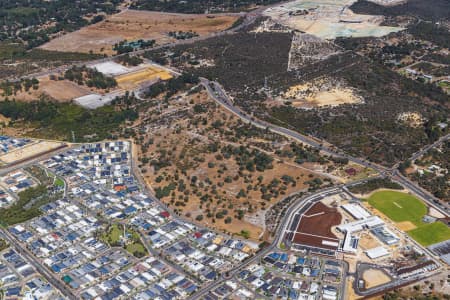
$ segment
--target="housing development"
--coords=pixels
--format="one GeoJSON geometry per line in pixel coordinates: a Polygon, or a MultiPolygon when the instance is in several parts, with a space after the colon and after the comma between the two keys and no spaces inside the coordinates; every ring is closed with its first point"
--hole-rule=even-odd
{"type": "Polygon", "coordinates": [[[240,299],[326,300],[363,299],[450,299],[450,3],[446,0],[263,0],[229,1],[207,0],[168,1],[140,0],[122,1],[20,0],[0,2],[0,226],[0,300],[27,299],[113,300],[240,299]]]}

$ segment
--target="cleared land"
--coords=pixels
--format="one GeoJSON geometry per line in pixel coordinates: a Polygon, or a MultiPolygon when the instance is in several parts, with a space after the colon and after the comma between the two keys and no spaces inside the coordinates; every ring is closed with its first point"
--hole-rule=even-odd
{"type": "Polygon", "coordinates": [[[155,67],[148,67],[143,69],[133,72],[115,77],[116,80],[120,88],[127,90],[133,89],[145,82],[161,79],[159,80],[167,80],[173,77],[166,71],[162,69],[155,67]]]}
{"type": "Polygon", "coordinates": [[[265,14],[281,24],[319,37],[325,39],[333,39],[337,37],[360,37],[373,36],[378,37],[403,29],[397,27],[379,26],[384,18],[378,16],[362,15],[354,14],[348,7],[356,1],[354,0],[332,0],[306,1],[300,0],[267,9],[265,14]],[[300,11],[308,13],[296,13],[300,11]]]}
{"type": "Polygon", "coordinates": [[[422,222],[422,217],[427,214],[427,206],[421,201],[415,197],[405,193],[392,191],[380,191],[371,195],[368,200],[369,204],[385,215],[393,221],[396,222],[400,229],[404,230],[415,240],[424,246],[426,246],[446,240],[450,238],[450,229],[444,224],[440,222],[436,222],[429,224],[422,222]]]}
{"type": "Polygon", "coordinates": [[[341,224],[342,215],[334,208],[329,207],[322,203],[318,202],[312,206],[302,215],[293,239],[294,242],[305,245],[335,250],[338,247],[331,244],[338,243],[339,240],[332,231],[332,227],[341,224]]]}
{"type": "Polygon", "coordinates": [[[284,97],[291,101],[293,106],[306,108],[313,107],[336,106],[348,103],[348,104],[361,103],[362,99],[351,89],[344,86],[340,86],[331,84],[325,80],[320,80],[313,83],[302,84],[291,87],[284,95],[284,97]]]}
{"type": "Polygon", "coordinates": [[[24,101],[33,101],[39,99],[40,95],[45,95],[57,101],[66,102],[78,97],[80,97],[91,93],[87,87],[80,86],[73,82],[67,80],[63,80],[57,81],[51,80],[47,77],[42,77],[44,78],[39,78],[39,88],[36,90],[30,89],[30,92],[20,92],[13,97],[17,100],[24,101]]]}
{"type": "Polygon", "coordinates": [[[409,221],[416,225],[421,225],[422,221],[421,220],[423,216],[427,213],[427,208],[425,204],[414,196],[405,193],[392,191],[380,191],[371,195],[368,200],[370,205],[371,205],[380,211],[395,222],[400,222],[409,221]]]}
{"type": "Polygon", "coordinates": [[[8,153],[4,155],[0,156],[0,161],[6,164],[9,164],[29,158],[56,148],[62,145],[62,143],[46,141],[35,143],[29,145],[22,148],[17,149],[8,153]]]}
{"type": "Polygon", "coordinates": [[[363,278],[365,282],[365,286],[367,289],[375,287],[380,285],[385,284],[391,281],[390,277],[382,271],[381,270],[373,269],[368,269],[370,270],[366,270],[363,274],[363,278]]]}
{"type": "Polygon", "coordinates": [[[114,52],[112,49],[113,45],[123,40],[131,41],[141,39],[147,40],[152,39],[156,40],[157,44],[162,44],[175,41],[175,39],[168,36],[169,31],[187,31],[192,30],[201,36],[220,31],[228,28],[237,20],[238,16],[234,15],[199,15],[191,14],[187,15],[179,14],[144,11],[127,10],[118,14],[108,17],[106,20],[81,29],[75,32],[67,34],[57,38],[40,47],[47,50],[52,50],[78,52],[88,52],[112,54],[114,52]]]}

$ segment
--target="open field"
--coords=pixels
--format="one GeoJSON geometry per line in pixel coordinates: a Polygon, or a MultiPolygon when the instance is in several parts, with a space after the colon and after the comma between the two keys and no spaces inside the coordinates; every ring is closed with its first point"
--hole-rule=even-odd
{"type": "Polygon", "coordinates": [[[426,224],[408,232],[409,235],[423,246],[427,246],[444,241],[450,239],[450,230],[444,223],[440,222],[435,222],[430,224],[426,224]]]}
{"type": "Polygon", "coordinates": [[[381,191],[371,195],[368,200],[370,205],[377,209],[395,222],[400,222],[409,221],[417,226],[422,224],[421,218],[427,213],[427,208],[425,204],[414,196],[405,193],[392,191],[381,191]]]}
{"type": "Polygon", "coordinates": [[[91,93],[87,87],[80,86],[73,82],[67,80],[63,80],[57,81],[51,80],[47,77],[42,77],[44,78],[39,78],[39,87],[37,90],[31,89],[27,92],[23,91],[18,93],[13,97],[17,100],[24,101],[33,101],[38,100],[41,95],[45,95],[56,101],[65,102],[69,101],[75,98],[83,96],[91,93]]]}
{"type": "Polygon", "coordinates": [[[157,80],[167,80],[172,78],[171,74],[164,70],[156,67],[148,67],[143,69],[133,72],[115,77],[119,87],[126,90],[134,89],[142,83],[157,80]]]}
{"type": "Polygon", "coordinates": [[[369,289],[380,285],[385,284],[391,281],[390,277],[383,272],[383,271],[375,269],[370,269],[363,272],[363,278],[365,282],[365,288],[369,289]]]}
{"type": "Polygon", "coordinates": [[[67,34],[57,38],[43,45],[41,48],[48,50],[69,51],[86,53],[92,50],[95,53],[100,53],[111,54],[115,51],[112,50],[113,45],[123,40],[131,41],[141,39],[147,40],[152,39],[156,40],[156,44],[163,44],[176,40],[168,36],[168,32],[173,31],[187,31],[192,30],[201,36],[220,31],[229,28],[237,19],[238,15],[189,15],[130,10],[126,10],[118,14],[109,17],[104,21],[89,26],[72,33],[67,34]]]}
{"type": "Polygon", "coordinates": [[[399,229],[406,231],[412,238],[422,245],[426,246],[446,240],[450,238],[450,228],[443,223],[439,222],[435,222],[430,224],[422,222],[422,217],[427,214],[427,206],[421,201],[415,197],[406,193],[391,191],[381,191],[372,194],[368,199],[369,204],[393,221],[396,222],[399,229]]]}
{"type": "Polygon", "coordinates": [[[38,154],[43,153],[56,148],[62,145],[62,143],[47,141],[43,141],[34,143],[18,149],[12,151],[4,155],[0,156],[0,160],[2,163],[9,164],[32,157],[38,154]]]}

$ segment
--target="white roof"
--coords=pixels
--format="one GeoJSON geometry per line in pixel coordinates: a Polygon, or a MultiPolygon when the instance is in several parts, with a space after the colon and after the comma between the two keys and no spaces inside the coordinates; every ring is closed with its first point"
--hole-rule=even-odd
{"type": "Polygon", "coordinates": [[[338,229],[343,232],[349,232],[349,233],[353,232],[357,232],[362,230],[366,227],[372,228],[373,227],[384,224],[384,221],[382,220],[377,216],[371,216],[369,218],[352,222],[345,224],[340,225],[339,224],[338,229]]]}
{"type": "Polygon", "coordinates": [[[363,219],[365,219],[371,216],[371,214],[362,207],[360,205],[352,204],[344,204],[346,205],[342,205],[342,208],[348,212],[350,214],[356,219],[358,220],[363,219]]]}
{"type": "Polygon", "coordinates": [[[382,247],[375,247],[377,248],[373,248],[366,251],[367,256],[372,259],[375,259],[384,256],[389,255],[389,251],[386,248],[382,247]]]}
{"type": "Polygon", "coordinates": [[[114,76],[130,72],[130,69],[127,68],[120,64],[114,62],[108,61],[110,62],[105,62],[93,65],[92,68],[106,75],[114,75],[114,76]]]}

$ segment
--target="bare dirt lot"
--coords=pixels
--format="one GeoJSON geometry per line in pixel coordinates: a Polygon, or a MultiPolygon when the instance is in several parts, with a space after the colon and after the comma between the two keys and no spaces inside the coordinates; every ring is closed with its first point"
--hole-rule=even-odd
{"type": "Polygon", "coordinates": [[[324,248],[337,249],[337,247],[327,245],[322,242],[325,241],[337,242],[339,241],[332,231],[332,227],[341,224],[342,215],[334,208],[329,207],[322,203],[318,202],[312,206],[309,210],[305,212],[301,218],[294,237],[295,242],[324,248]]]}
{"type": "Polygon", "coordinates": [[[313,82],[309,82],[305,84],[297,85],[292,87],[283,95],[282,99],[291,101],[293,106],[307,108],[315,107],[336,106],[347,103],[350,104],[359,103],[363,102],[363,99],[357,95],[357,94],[353,89],[346,87],[344,83],[336,82],[332,80],[324,78],[313,82]]]}
{"type": "Polygon", "coordinates": [[[27,92],[23,91],[18,93],[13,97],[17,100],[24,101],[33,101],[39,99],[40,95],[45,95],[57,101],[66,102],[78,97],[80,97],[91,93],[87,87],[80,86],[73,82],[67,80],[55,81],[51,80],[47,77],[39,78],[39,88],[36,90],[31,89],[27,92]]]}
{"type": "Polygon", "coordinates": [[[152,12],[147,11],[126,10],[118,14],[109,17],[104,21],[88,26],[77,31],[54,39],[48,43],[44,44],[41,48],[51,50],[81,52],[88,52],[113,54],[112,46],[117,43],[123,40],[131,41],[141,39],[147,40],[152,39],[156,40],[157,45],[175,41],[176,40],[168,36],[168,32],[173,31],[191,31],[195,32],[201,36],[220,31],[228,28],[238,19],[237,15],[193,15],[152,12]]]}
{"type": "Polygon", "coordinates": [[[32,157],[38,154],[43,153],[56,148],[62,145],[62,143],[47,141],[42,141],[40,142],[34,143],[10,152],[4,155],[0,156],[0,161],[6,164],[9,164],[32,157]]]}
{"type": "Polygon", "coordinates": [[[396,223],[396,226],[401,230],[405,232],[417,228],[412,222],[408,221],[403,221],[405,222],[400,222],[396,223]]]}
{"type": "Polygon", "coordinates": [[[363,278],[365,281],[365,286],[367,289],[371,288],[387,283],[391,281],[390,277],[383,272],[383,271],[375,269],[368,269],[370,270],[366,270],[363,274],[363,278]]]}
{"type": "Polygon", "coordinates": [[[359,244],[362,249],[367,250],[380,246],[380,244],[377,240],[373,235],[367,233],[363,233],[360,237],[360,239],[359,244]]]}

